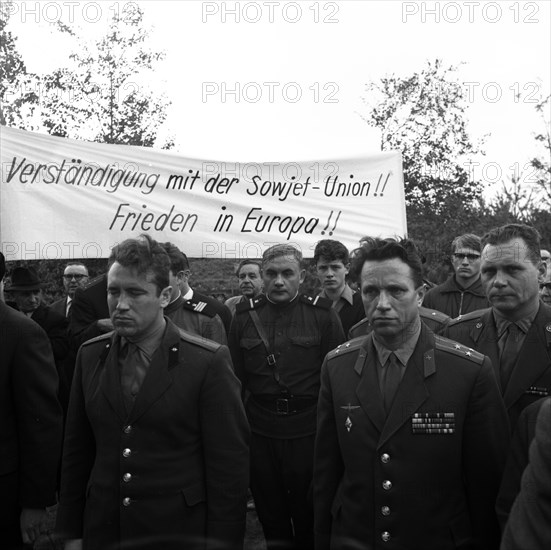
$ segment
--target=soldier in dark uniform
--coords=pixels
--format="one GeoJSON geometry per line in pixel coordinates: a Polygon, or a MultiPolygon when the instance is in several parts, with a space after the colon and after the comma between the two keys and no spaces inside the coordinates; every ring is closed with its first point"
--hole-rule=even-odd
{"type": "Polygon", "coordinates": [[[191,299],[184,299],[182,292],[187,293],[191,290],[187,282],[189,275],[189,270],[187,258],[174,244],[168,242],[161,245],[167,253],[171,261],[169,278],[172,289],[170,301],[163,313],[168,317],[178,326],[183,329],[203,337],[217,342],[226,345],[227,341],[226,331],[222,320],[210,303],[197,299],[193,290],[191,299]]]}
{"type": "Polygon", "coordinates": [[[507,418],[489,359],[456,343],[436,335],[420,321],[418,304],[424,293],[420,258],[413,243],[407,240],[369,239],[354,256],[352,271],[361,282],[361,291],[367,316],[373,328],[370,335],[345,343],[328,355],[322,368],[314,467],[314,493],[316,548],[342,550],[422,549],[451,550],[458,548],[498,550],[499,531],[494,505],[508,443],[507,418]]]}
{"type": "Polygon", "coordinates": [[[329,300],[299,295],[299,286],[304,279],[305,273],[301,266],[302,258],[301,252],[291,245],[275,245],[263,254],[262,271],[265,293],[248,302],[238,304],[230,333],[229,342],[236,373],[241,380],[248,396],[246,408],[252,433],[251,446],[251,488],[259,518],[264,530],[268,548],[293,548],[307,550],[313,546],[313,528],[312,505],[309,493],[312,476],[312,463],[320,369],[325,355],[345,339],[340,321],[329,300]]]}
{"type": "Polygon", "coordinates": [[[57,518],[57,530],[68,539],[65,550],[130,548],[144,550],[202,550],[206,548],[241,550],[244,536],[248,479],[248,428],[240,394],[241,387],[233,372],[228,348],[183,331],[162,314],[170,298],[169,273],[170,259],[159,244],[145,236],[140,240],[128,239],[112,250],[108,275],[108,305],[115,331],[82,344],[78,354],[65,435],[60,500],[57,518]]]}
{"type": "Polygon", "coordinates": [[[481,272],[482,281],[491,306],[487,309],[471,313],[451,322],[444,333],[448,337],[485,354],[491,359],[509,417],[511,432],[515,427],[519,416],[524,408],[538,399],[551,394],[551,307],[539,300],[539,278],[544,278],[546,267],[540,256],[540,237],[538,231],[528,225],[510,224],[491,230],[482,240],[483,246],[481,272]]]}
{"type": "MultiPolygon", "coordinates": [[[[440,334],[448,325],[451,319],[450,317],[440,311],[434,310],[420,306],[419,309],[420,320],[427,325],[435,334],[440,334]]],[[[348,336],[351,339],[369,334],[373,330],[368,319],[364,318],[349,329],[348,336]]]]}

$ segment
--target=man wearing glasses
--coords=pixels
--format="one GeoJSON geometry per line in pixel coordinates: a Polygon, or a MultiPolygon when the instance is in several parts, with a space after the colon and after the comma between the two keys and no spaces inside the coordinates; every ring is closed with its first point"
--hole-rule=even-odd
{"type": "Polygon", "coordinates": [[[81,263],[69,263],[65,268],[63,276],[63,284],[66,295],[65,297],[51,304],[50,308],[68,318],[73,300],[77,288],[84,288],[88,282],[89,276],[87,267],[81,263]]]}
{"type": "Polygon", "coordinates": [[[470,312],[488,307],[489,305],[481,283],[480,275],[481,257],[481,239],[475,234],[465,234],[455,238],[452,244],[452,265],[455,273],[446,281],[428,291],[423,302],[423,306],[443,312],[452,318],[457,318],[470,312]]]}

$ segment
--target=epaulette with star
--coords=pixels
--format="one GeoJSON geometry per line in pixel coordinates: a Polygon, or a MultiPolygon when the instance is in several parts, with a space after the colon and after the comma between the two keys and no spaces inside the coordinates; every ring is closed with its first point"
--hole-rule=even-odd
{"type": "Polygon", "coordinates": [[[440,311],[424,307],[420,307],[419,310],[420,317],[423,319],[431,319],[439,323],[445,323],[449,321],[450,317],[444,313],[440,311]]]}
{"type": "Polygon", "coordinates": [[[330,299],[318,296],[313,297],[306,295],[300,295],[300,301],[316,307],[320,307],[324,309],[330,309],[333,303],[330,299]]]}
{"type": "Polygon", "coordinates": [[[460,316],[451,320],[448,326],[451,327],[463,323],[468,322],[472,322],[476,321],[484,315],[488,311],[488,307],[484,309],[480,309],[460,316]]]}
{"type": "Polygon", "coordinates": [[[241,301],[236,304],[236,313],[257,309],[259,307],[265,304],[267,300],[265,295],[261,294],[253,298],[241,301]]]}
{"type": "Polygon", "coordinates": [[[102,334],[84,342],[82,345],[83,347],[98,343],[99,342],[103,342],[106,340],[111,340],[114,331],[111,331],[106,333],[102,334]]]}
{"type": "Polygon", "coordinates": [[[204,301],[192,299],[190,300],[184,300],[182,307],[195,313],[200,313],[209,317],[214,317],[217,313],[217,312],[212,305],[204,301]]]}
{"type": "Polygon", "coordinates": [[[485,356],[482,354],[472,349],[457,342],[441,336],[435,335],[435,348],[438,350],[448,352],[460,357],[466,358],[478,364],[483,364],[485,356]]]}
{"type": "Polygon", "coordinates": [[[365,339],[365,336],[359,336],[361,337],[354,338],[338,346],[334,349],[328,353],[327,358],[329,359],[337,357],[351,352],[356,351],[360,348],[362,344],[365,339]]]}

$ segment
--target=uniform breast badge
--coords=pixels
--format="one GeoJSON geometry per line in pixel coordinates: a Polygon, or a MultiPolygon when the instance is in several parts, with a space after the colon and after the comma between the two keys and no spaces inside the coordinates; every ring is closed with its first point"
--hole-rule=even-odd
{"type": "Polygon", "coordinates": [[[347,411],[347,417],[345,421],[344,425],[348,432],[350,432],[353,426],[353,424],[350,417],[351,411],[360,408],[359,406],[353,406],[352,407],[350,403],[346,406],[341,406],[340,408],[346,411],[347,411]]]}

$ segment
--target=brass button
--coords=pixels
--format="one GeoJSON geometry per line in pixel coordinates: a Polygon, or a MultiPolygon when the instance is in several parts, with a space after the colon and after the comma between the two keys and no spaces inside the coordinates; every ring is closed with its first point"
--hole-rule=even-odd
{"type": "Polygon", "coordinates": [[[127,507],[130,506],[131,502],[131,499],[129,497],[125,497],[122,502],[123,506],[127,507]]]}
{"type": "Polygon", "coordinates": [[[132,452],[131,449],[127,448],[125,448],[122,453],[123,457],[127,458],[131,456],[132,452]]]}
{"type": "Polygon", "coordinates": [[[131,481],[132,477],[133,476],[129,473],[125,473],[123,476],[123,481],[125,482],[127,482],[131,481]]]}
{"type": "Polygon", "coordinates": [[[385,464],[389,463],[390,459],[390,455],[386,453],[383,453],[380,458],[381,462],[385,464]]]}
{"type": "Polygon", "coordinates": [[[132,426],[128,425],[126,426],[125,426],[123,431],[124,431],[125,434],[130,434],[132,430],[132,426]]]}
{"type": "Polygon", "coordinates": [[[390,490],[392,487],[392,482],[388,480],[384,480],[382,484],[384,490],[390,490]]]}
{"type": "Polygon", "coordinates": [[[381,538],[383,542],[388,542],[391,538],[391,536],[389,532],[385,531],[381,533],[381,538]]]}
{"type": "Polygon", "coordinates": [[[390,508],[387,506],[382,506],[381,508],[381,512],[383,516],[389,516],[390,514],[390,508]]]}

